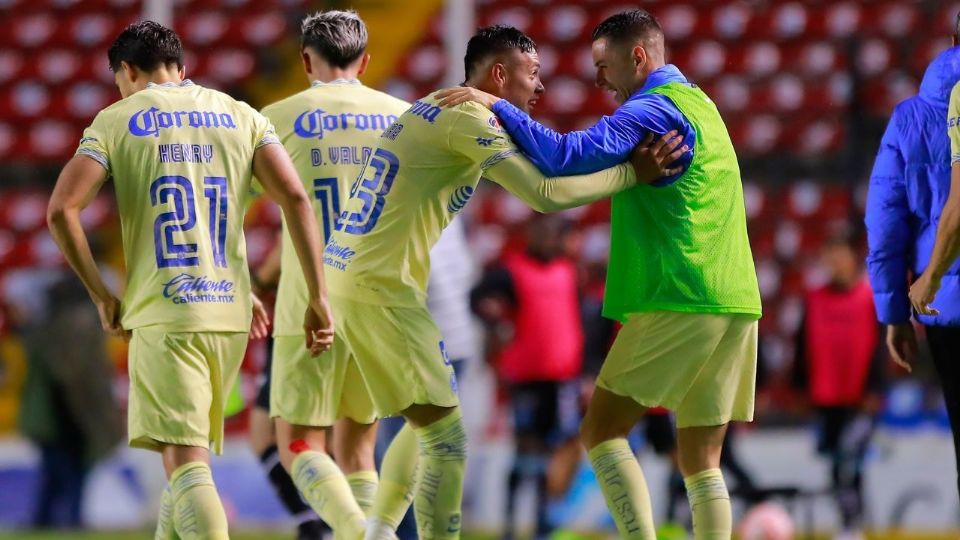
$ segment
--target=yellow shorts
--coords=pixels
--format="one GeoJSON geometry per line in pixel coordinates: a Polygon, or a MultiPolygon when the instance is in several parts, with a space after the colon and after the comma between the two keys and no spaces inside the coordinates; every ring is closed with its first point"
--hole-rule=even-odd
{"type": "Polygon", "coordinates": [[[159,328],[147,327],[133,330],[129,350],[128,367],[130,382],[128,413],[129,446],[159,451],[163,444],[171,444],[211,448],[217,455],[222,452],[224,404],[241,366],[248,340],[247,333],[202,332],[194,333],[181,332],[171,333],[159,328]]]}
{"type": "Polygon", "coordinates": [[[274,340],[270,395],[270,415],[296,425],[320,427],[332,426],[337,419],[346,417],[363,424],[370,424],[376,420],[372,402],[355,360],[347,353],[347,349],[337,339],[331,351],[314,358],[306,348],[304,336],[276,336],[274,340]]]}
{"type": "Polygon", "coordinates": [[[414,404],[429,404],[445,407],[457,406],[459,401],[456,391],[456,377],[445,352],[440,332],[426,308],[390,307],[358,302],[332,295],[330,299],[336,322],[336,345],[355,360],[372,401],[377,417],[393,416],[414,404]]]}
{"type": "Polygon", "coordinates": [[[733,421],[751,421],[753,417],[757,355],[757,321],[752,316],[670,312],[661,311],[632,314],[619,333],[598,375],[597,385],[615,394],[631,398],[645,407],[664,407],[675,411],[677,427],[714,426],[733,421]]]}

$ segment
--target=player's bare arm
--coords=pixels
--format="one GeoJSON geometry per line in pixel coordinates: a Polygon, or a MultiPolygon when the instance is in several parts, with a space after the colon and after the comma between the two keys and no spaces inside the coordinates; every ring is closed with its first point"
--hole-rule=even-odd
{"type": "Polygon", "coordinates": [[[121,327],[120,301],[107,287],[98,269],[80,220],[80,213],[93,199],[107,178],[107,172],[102,165],[93,159],[83,155],[77,155],[70,160],[60,174],[48,205],[47,222],[52,235],[64,254],[67,261],[83,283],[98,309],[102,326],[109,334],[129,338],[129,333],[121,327]]]}
{"type": "Polygon", "coordinates": [[[266,192],[282,209],[305,277],[310,300],[304,323],[307,345],[314,355],[331,348],[333,340],[333,318],[330,310],[322,268],[322,244],[319,234],[319,230],[310,201],[299,179],[293,164],[283,147],[277,143],[261,146],[255,153],[253,163],[254,173],[263,186],[266,192]]]}
{"type": "Polygon", "coordinates": [[[940,288],[940,282],[943,276],[960,254],[960,163],[954,163],[951,170],[951,186],[949,195],[945,204],[937,230],[935,245],[928,265],[924,272],[910,288],[909,295],[913,307],[919,314],[930,315],[938,315],[939,311],[929,306],[940,288]]]}

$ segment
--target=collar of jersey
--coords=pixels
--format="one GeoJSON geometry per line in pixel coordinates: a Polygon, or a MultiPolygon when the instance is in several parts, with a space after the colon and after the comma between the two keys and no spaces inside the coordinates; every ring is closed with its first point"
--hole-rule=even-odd
{"type": "Polygon", "coordinates": [[[345,79],[341,78],[333,81],[327,82],[316,80],[312,81],[311,86],[313,87],[317,87],[333,85],[358,85],[362,83],[357,79],[345,79]]]}
{"type": "Polygon", "coordinates": [[[193,86],[194,84],[191,80],[186,79],[179,83],[170,82],[159,84],[151,82],[147,82],[147,88],[172,88],[193,86]]]}

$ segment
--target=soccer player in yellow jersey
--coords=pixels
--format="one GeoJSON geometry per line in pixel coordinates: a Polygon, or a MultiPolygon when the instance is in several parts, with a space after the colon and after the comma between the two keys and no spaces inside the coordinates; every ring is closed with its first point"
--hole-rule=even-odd
{"type": "Polygon", "coordinates": [[[108,59],[123,99],[101,111],[84,133],[77,153],[62,170],[48,207],[48,222],[54,237],[97,305],[105,331],[130,338],[128,435],[130,446],[160,451],[169,482],[162,496],[156,539],[227,539],[227,521],[209,470],[209,451],[222,452],[224,398],[237,374],[251,328],[252,304],[242,225],[245,199],[254,173],[267,193],[281,205],[305,277],[309,299],[305,307],[306,346],[316,355],[332,345],[333,324],[327,304],[320,257],[321,241],[311,204],[286,153],[267,119],[245,104],[184,79],[182,42],[173,31],[149,20],[126,27],[108,51],[108,59]],[[103,283],[78,216],[108,178],[113,179],[120,214],[127,278],[122,304],[103,283]]]}
{"type": "MultiPolygon", "coordinates": [[[[292,239],[286,224],[283,229],[279,284],[276,302],[270,396],[270,415],[275,418],[280,460],[305,498],[341,538],[363,537],[364,513],[372,505],[378,482],[373,453],[376,435],[376,414],[356,362],[338,348],[316,360],[302,346],[304,331],[299,319],[309,299],[306,283],[298,270],[292,239]],[[326,427],[334,426],[336,463],[327,455],[326,427]]],[[[301,24],[301,57],[311,87],[263,109],[263,113],[277,128],[278,135],[289,152],[307,192],[314,196],[313,206],[325,240],[332,231],[352,185],[382,132],[409,107],[408,103],[362,85],[357,78],[365,71],[371,55],[366,53],[367,32],[364,22],[352,11],[328,11],[309,16],[301,24]]]]}
{"type": "MultiPolygon", "coordinates": [[[[351,190],[351,194],[325,250],[324,260],[337,327],[337,349],[355,361],[378,416],[402,414],[410,426],[395,439],[384,461],[378,492],[365,538],[391,538],[405,507],[400,503],[409,493],[411,464],[418,458],[415,514],[421,539],[459,538],[461,501],[466,442],[453,375],[440,335],[425,306],[430,249],[452,218],[467,204],[482,175],[498,183],[540,212],[586,204],[637,184],[637,175],[628,163],[590,175],[547,179],[516,149],[491,112],[471,102],[443,110],[432,95],[419,100],[384,132],[351,190]]],[[[515,28],[497,26],[482,30],[469,41],[465,62],[468,85],[477,85],[529,111],[543,91],[535,43],[515,28]]],[[[639,175],[643,181],[651,181],[662,173],[659,163],[649,159],[652,172],[639,175]]],[[[676,146],[659,141],[665,156],[676,146]]]]}

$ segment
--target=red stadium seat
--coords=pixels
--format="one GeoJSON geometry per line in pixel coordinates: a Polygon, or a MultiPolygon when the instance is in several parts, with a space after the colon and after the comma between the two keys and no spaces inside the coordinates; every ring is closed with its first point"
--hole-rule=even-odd
{"type": "Polygon", "coordinates": [[[591,30],[587,23],[589,19],[588,14],[582,7],[574,5],[562,5],[548,11],[546,15],[546,32],[551,41],[559,43],[583,40],[588,38],[591,30]]]}
{"type": "Polygon", "coordinates": [[[103,85],[87,82],[81,82],[70,87],[66,92],[67,107],[70,115],[75,118],[80,119],[91,119],[102,109],[109,105],[116,94],[116,90],[108,88],[103,85]]]}
{"type": "Polygon", "coordinates": [[[40,77],[46,84],[55,85],[71,79],[81,68],[83,61],[79,54],[71,51],[63,50],[54,50],[49,52],[45,52],[37,58],[37,69],[40,77]]]}
{"type": "Polygon", "coordinates": [[[29,138],[32,152],[41,157],[56,157],[60,158],[71,155],[75,149],[81,134],[74,125],[63,122],[50,120],[43,120],[33,124],[29,132],[29,138]]]}
{"type": "Polygon", "coordinates": [[[861,16],[861,2],[849,1],[830,2],[818,5],[812,10],[808,27],[808,36],[819,39],[841,39],[854,35],[860,26],[861,16]]]}
{"type": "Polygon", "coordinates": [[[888,70],[891,66],[896,65],[897,60],[894,48],[890,43],[884,40],[875,38],[864,41],[857,52],[856,65],[858,72],[865,77],[872,77],[880,74],[888,70]]]}
{"type": "Polygon", "coordinates": [[[736,40],[744,36],[749,26],[753,10],[745,4],[733,3],[729,3],[719,6],[713,10],[710,21],[711,25],[706,34],[714,36],[722,40],[729,41],[736,40]]]}
{"type": "Polygon", "coordinates": [[[665,36],[669,36],[669,40],[684,40],[693,34],[694,30],[697,26],[698,18],[698,11],[692,5],[678,4],[669,4],[650,9],[657,17],[663,28],[665,36]]]}
{"type": "Polygon", "coordinates": [[[18,138],[15,131],[14,127],[6,123],[0,122],[0,158],[5,158],[16,154],[13,152],[18,138]]]}
{"type": "Polygon", "coordinates": [[[719,42],[707,40],[695,42],[690,51],[690,56],[685,67],[694,79],[701,79],[716,76],[722,72],[726,63],[726,48],[719,42]]]}
{"type": "Polygon", "coordinates": [[[705,90],[716,103],[721,113],[725,114],[738,112],[747,109],[751,102],[751,89],[747,82],[741,77],[733,75],[729,75],[721,78],[710,88],[705,90]]]}
{"type": "Polygon", "coordinates": [[[23,55],[16,51],[11,49],[0,50],[0,85],[19,79],[21,71],[25,64],[23,55]]]}
{"type": "Polygon", "coordinates": [[[217,83],[230,84],[247,78],[252,74],[255,66],[255,60],[252,54],[246,50],[240,49],[221,49],[209,55],[204,75],[217,83]]]}
{"type": "Polygon", "coordinates": [[[224,14],[213,11],[207,11],[180,18],[177,22],[178,27],[185,46],[194,47],[202,47],[217,43],[225,36],[230,26],[229,18],[224,14]]]}
{"type": "Polygon", "coordinates": [[[110,41],[114,39],[118,33],[114,19],[106,13],[94,13],[79,16],[69,22],[69,32],[74,44],[87,49],[109,45],[110,41]]]}
{"type": "Polygon", "coordinates": [[[56,19],[52,14],[46,13],[35,14],[13,19],[12,23],[12,27],[15,43],[19,46],[25,48],[33,48],[42,46],[52,37],[57,30],[58,25],[56,19]]]}

